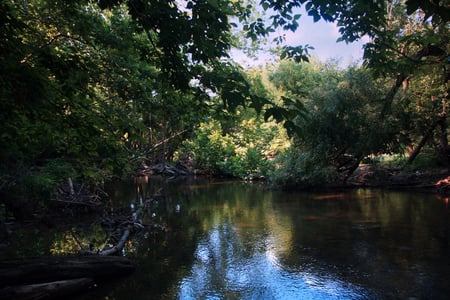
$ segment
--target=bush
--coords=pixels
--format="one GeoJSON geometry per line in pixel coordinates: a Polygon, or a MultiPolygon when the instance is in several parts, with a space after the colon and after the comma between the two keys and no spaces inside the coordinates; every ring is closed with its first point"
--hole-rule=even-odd
{"type": "Polygon", "coordinates": [[[222,137],[222,130],[219,121],[209,121],[211,122],[202,123],[195,133],[195,138],[184,143],[181,149],[181,152],[186,153],[193,161],[193,166],[214,174],[223,172],[227,168],[228,159],[233,157],[236,155],[235,151],[235,147],[230,137],[226,135],[222,137]]]}
{"type": "Polygon", "coordinates": [[[246,179],[250,179],[267,175],[268,163],[266,159],[258,148],[249,146],[248,144],[243,143],[241,139],[234,138],[228,134],[222,134],[223,131],[220,122],[213,120],[206,123],[202,123],[195,133],[195,138],[184,143],[180,151],[193,160],[193,167],[218,175],[224,175],[242,178],[246,179]]]}
{"type": "Polygon", "coordinates": [[[259,178],[267,176],[270,165],[266,158],[262,155],[258,149],[252,148],[247,148],[245,155],[237,155],[228,159],[223,165],[222,171],[233,176],[248,180],[259,178]]]}
{"type": "Polygon", "coordinates": [[[25,190],[25,194],[31,196],[34,200],[45,201],[49,200],[53,195],[54,189],[57,184],[67,181],[68,178],[73,178],[76,173],[72,166],[60,158],[48,160],[44,167],[36,168],[29,174],[23,177],[23,184],[21,185],[25,190]]]}
{"type": "Polygon", "coordinates": [[[274,164],[274,168],[270,176],[271,181],[276,185],[287,187],[314,187],[329,183],[335,182],[338,178],[338,174],[335,167],[325,163],[327,160],[323,158],[317,157],[313,154],[308,152],[300,152],[292,147],[285,152],[276,157],[274,164]]]}

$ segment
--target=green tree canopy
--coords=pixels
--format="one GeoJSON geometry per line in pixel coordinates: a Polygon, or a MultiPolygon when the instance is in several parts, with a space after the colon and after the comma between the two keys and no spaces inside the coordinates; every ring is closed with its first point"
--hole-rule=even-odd
{"type": "MultiPolygon", "coordinates": [[[[235,43],[232,33],[234,19],[240,22],[247,38],[256,41],[279,29],[297,31],[299,17],[295,10],[302,5],[314,20],[336,21],[343,39],[350,42],[368,36],[370,40],[365,49],[365,63],[378,74],[396,77],[391,90],[385,93],[381,117],[390,116],[399,99],[397,92],[403,84],[416,84],[403,99],[419,104],[418,99],[432,98],[437,105],[415,105],[416,112],[432,125],[439,123],[443,137],[446,131],[445,114],[448,97],[448,7],[436,1],[363,1],[359,0],[326,2],[319,0],[300,1],[172,0],[82,0],[68,1],[31,0],[27,1],[1,0],[0,5],[0,65],[1,167],[0,190],[12,194],[18,186],[28,186],[37,191],[49,187],[61,178],[78,174],[88,181],[100,181],[113,174],[125,173],[129,164],[157,152],[162,159],[170,158],[186,134],[214,110],[231,113],[241,106],[251,105],[258,113],[265,105],[269,110],[266,116],[285,121],[286,128],[293,134],[301,124],[296,118],[304,115],[308,104],[298,100],[309,87],[295,87],[296,82],[290,82],[289,93],[283,96],[284,106],[271,106],[266,96],[256,92],[242,72],[229,58],[230,47],[235,43]],[[254,14],[256,5],[270,14],[268,22],[254,14]],[[34,178],[31,184],[24,184],[25,178],[34,178]]],[[[300,61],[308,59],[308,47],[285,47],[283,56],[300,61]]],[[[413,126],[418,136],[426,137],[418,122],[413,126]]]]}

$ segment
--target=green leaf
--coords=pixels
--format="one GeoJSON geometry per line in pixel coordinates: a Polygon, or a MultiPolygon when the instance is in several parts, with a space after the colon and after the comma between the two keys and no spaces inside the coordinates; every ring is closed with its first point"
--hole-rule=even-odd
{"type": "Polygon", "coordinates": [[[313,14],[313,18],[314,22],[318,22],[321,18],[319,14],[315,13],[317,14],[313,14]]]}
{"type": "Polygon", "coordinates": [[[307,4],[306,2],[305,9],[308,13],[310,11],[313,4],[312,2],[308,2],[307,4]]]}
{"type": "Polygon", "coordinates": [[[264,116],[265,121],[267,121],[271,118],[272,118],[278,123],[284,120],[283,115],[283,114],[280,108],[276,107],[270,107],[272,108],[268,108],[265,113],[264,116]]]}
{"type": "Polygon", "coordinates": [[[299,128],[291,121],[286,121],[283,125],[283,126],[286,130],[288,135],[291,137],[295,136],[298,132],[300,132],[299,128]]]}

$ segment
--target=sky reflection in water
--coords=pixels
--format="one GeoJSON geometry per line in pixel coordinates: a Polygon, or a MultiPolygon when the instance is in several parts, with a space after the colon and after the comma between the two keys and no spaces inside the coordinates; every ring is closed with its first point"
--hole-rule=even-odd
{"type": "Polygon", "coordinates": [[[216,227],[203,239],[199,243],[195,253],[195,261],[188,276],[181,281],[179,288],[179,299],[363,299],[368,297],[363,289],[338,279],[330,274],[321,274],[326,270],[314,270],[307,266],[300,266],[295,269],[284,267],[277,255],[280,250],[276,244],[276,240],[270,233],[264,240],[263,245],[248,245],[241,247],[239,238],[234,227],[228,224],[216,227]],[[246,251],[247,246],[254,251],[246,251]]]}

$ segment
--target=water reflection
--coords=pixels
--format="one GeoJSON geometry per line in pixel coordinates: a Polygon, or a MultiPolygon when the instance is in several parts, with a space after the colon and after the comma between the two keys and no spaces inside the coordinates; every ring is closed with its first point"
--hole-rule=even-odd
{"type": "Polygon", "coordinates": [[[449,260],[449,211],[445,203],[432,195],[361,190],[336,194],[292,193],[271,192],[238,185],[207,187],[202,192],[194,193],[191,208],[197,212],[206,233],[197,243],[192,266],[188,274],[179,280],[170,297],[181,299],[405,299],[445,299],[450,291],[448,283],[450,279],[449,260]]]}
{"type": "Polygon", "coordinates": [[[238,233],[230,224],[223,224],[212,229],[206,238],[200,241],[195,252],[195,261],[188,276],[181,281],[177,298],[182,299],[364,299],[368,294],[362,289],[342,281],[330,274],[317,274],[313,267],[307,264],[293,269],[283,265],[279,260],[277,256],[280,246],[277,242],[276,236],[271,234],[264,239],[259,241],[259,245],[248,252],[240,245],[238,233]]]}
{"type": "MultiPolygon", "coordinates": [[[[450,294],[450,214],[447,200],[431,194],[370,190],[347,191],[336,193],[314,193],[269,191],[257,186],[233,182],[224,183],[195,181],[174,183],[141,178],[136,184],[128,183],[114,190],[110,214],[124,208],[129,213],[132,201],[137,205],[161,188],[165,191],[164,200],[160,200],[149,215],[167,228],[165,232],[136,234],[127,246],[126,253],[135,259],[138,269],[134,275],[114,285],[96,289],[81,299],[335,299],[447,299],[450,294]]],[[[41,242],[43,251],[49,251],[45,246],[66,249],[70,248],[73,230],[68,234],[65,228],[57,234],[47,236],[49,242],[41,242]]],[[[102,239],[93,230],[90,234],[81,235],[79,242],[85,243],[94,239],[102,239]]],[[[27,239],[28,244],[35,244],[27,239]]]]}

